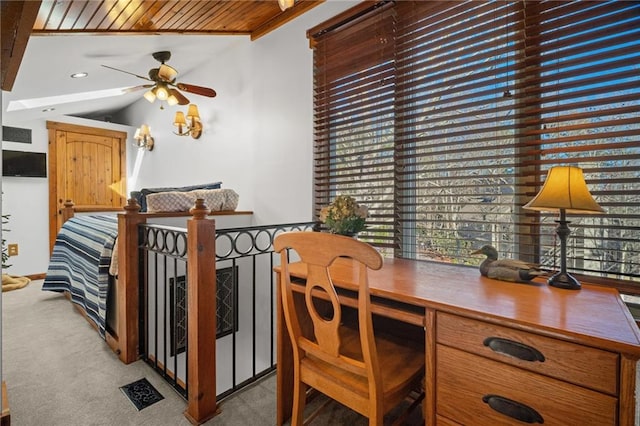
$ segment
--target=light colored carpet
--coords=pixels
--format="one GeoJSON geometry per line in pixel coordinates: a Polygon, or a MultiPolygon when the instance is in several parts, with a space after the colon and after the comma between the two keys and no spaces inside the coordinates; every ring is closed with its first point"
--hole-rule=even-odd
{"type": "MultiPolygon", "coordinates": [[[[147,365],[142,360],[125,366],[87,322],[61,294],[41,290],[43,280],[38,280],[21,289],[2,294],[3,354],[3,372],[7,387],[12,426],[54,426],[131,425],[168,426],[191,425],[183,415],[187,403],[147,365]],[[138,412],[119,388],[144,377],[164,396],[164,399],[138,412]]],[[[275,376],[271,375],[222,402],[221,414],[204,424],[231,426],[269,426],[275,424],[275,376]]],[[[367,425],[366,419],[334,402],[314,421],[312,425],[367,425]]],[[[319,397],[307,406],[310,412],[323,400],[319,397]]],[[[407,424],[419,424],[422,419],[418,417],[407,424]]]]}
{"type": "MultiPolygon", "coordinates": [[[[133,425],[191,425],[183,414],[187,403],[149,367],[142,360],[126,365],[122,364],[97,333],[61,294],[41,290],[42,281],[38,280],[19,290],[3,293],[3,372],[7,387],[12,426],[133,425]],[[118,388],[145,377],[165,398],[139,412],[118,388]]],[[[247,390],[248,395],[228,399],[222,406],[222,413],[207,423],[213,425],[273,425],[275,417],[275,381],[269,378],[247,390]]]]}

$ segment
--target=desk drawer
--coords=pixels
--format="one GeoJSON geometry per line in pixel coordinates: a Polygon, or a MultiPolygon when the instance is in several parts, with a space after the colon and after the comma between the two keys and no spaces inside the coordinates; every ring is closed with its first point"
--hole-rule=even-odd
{"type": "Polygon", "coordinates": [[[445,313],[439,312],[437,318],[437,342],[442,344],[460,349],[535,372],[617,396],[618,388],[618,371],[619,363],[618,354],[527,332],[445,313]],[[524,359],[509,355],[503,351],[515,351],[524,359]]]}
{"type": "Polygon", "coordinates": [[[437,375],[436,380],[437,414],[464,425],[523,425],[523,422],[503,413],[510,408],[524,416],[523,411],[531,416],[529,423],[549,425],[615,425],[617,421],[617,399],[613,397],[482,357],[441,345],[437,345],[437,375]]]}

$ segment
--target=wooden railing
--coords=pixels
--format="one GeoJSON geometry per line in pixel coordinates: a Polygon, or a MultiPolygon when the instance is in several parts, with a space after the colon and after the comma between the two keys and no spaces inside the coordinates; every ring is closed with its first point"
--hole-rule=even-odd
{"type": "MultiPolygon", "coordinates": [[[[183,415],[193,424],[204,423],[219,413],[216,384],[216,340],[217,304],[216,259],[222,260],[216,253],[216,222],[207,217],[208,211],[202,200],[198,200],[192,209],[186,226],[187,318],[186,378],[183,383],[175,370],[169,372],[173,380],[186,387],[187,407],[183,415]]],[[[123,213],[118,213],[118,237],[117,241],[118,261],[117,298],[117,322],[112,333],[106,332],[107,342],[118,355],[121,361],[128,364],[140,359],[142,354],[146,354],[146,332],[140,320],[141,314],[145,312],[144,287],[151,279],[145,252],[142,248],[144,231],[149,228],[159,232],[163,226],[146,223],[150,218],[160,216],[155,214],[140,213],[140,207],[134,199],[129,199],[123,213]]],[[[254,235],[249,238],[255,243],[257,238],[264,238],[267,234],[270,242],[274,236],[259,227],[249,229],[238,228],[220,231],[234,248],[238,243],[230,234],[237,233],[246,237],[251,232],[257,232],[260,236],[254,235]]],[[[234,264],[242,254],[236,249],[223,259],[234,264]]],[[[69,201],[62,213],[65,220],[73,216],[73,204],[69,201]]],[[[272,233],[289,230],[290,224],[273,228],[272,233]]],[[[270,254],[270,243],[265,247],[260,246],[257,252],[270,254]]],[[[264,274],[272,278],[272,263],[264,274]]],[[[215,212],[219,214],[234,214],[234,212],[215,212]]],[[[166,371],[167,363],[165,358],[162,362],[166,371]]],[[[238,386],[233,380],[232,391],[238,386]]],[[[183,233],[184,229],[172,228],[183,233]]],[[[309,228],[313,223],[304,225],[309,228]]],[[[275,368],[272,360],[271,369],[275,368]]]]}
{"type": "MultiPolygon", "coordinates": [[[[187,220],[188,240],[188,274],[192,278],[188,280],[188,339],[190,348],[188,354],[188,404],[184,415],[192,424],[201,424],[215,415],[218,411],[216,400],[215,348],[216,312],[215,298],[216,286],[215,263],[210,260],[215,258],[215,221],[207,219],[208,210],[200,198],[190,212],[193,218],[187,220]]],[[[123,213],[118,214],[118,230],[117,329],[106,333],[106,339],[108,344],[126,365],[139,359],[140,337],[139,321],[140,297],[140,269],[139,234],[139,225],[147,222],[147,218],[158,215],[140,213],[140,207],[134,199],[129,199],[123,213]]],[[[74,216],[73,202],[67,200],[61,213],[65,221],[74,216]]]]}
{"type": "MultiPolygon", "coordinates": [[[[210,261],[215,258],[215,221],[207,219],[208,210],[201,199],[197,199],[195,206],[190,211],[192,218],[187,221],[188,245],[187,259],[188,265],[188,310],[187,323],[189,347],[187,365],[189,379],[187,405],[184,415],[192,424],[200,424],[215,416],[218,411],[216,399],[216,283],[215,262],[210,261]]],[[[139,316],[140,299],[139,290],[140,281],[139,236],[138,229],[140,224],[146,223],[146,218],[138,212],[140,208],[135,200],[130,199],[125,207],[125,214],[118,214],[118,251],[124,255],[118,255],[118,343],[120,359],[127,364],[138,359],[140,343],[139,316]]]]}

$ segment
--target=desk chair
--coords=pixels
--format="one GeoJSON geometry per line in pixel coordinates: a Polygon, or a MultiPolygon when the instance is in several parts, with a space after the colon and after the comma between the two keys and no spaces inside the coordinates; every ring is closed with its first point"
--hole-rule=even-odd
{"type": "Polygon", "coordinates": [[[303,425],[303,413],[305,406],[307,389],[311,387],[368,418],[370,425],[382,425],[384,415],[418,389],[418,396],[412,407],[418,404],[424,396],[420,384],[424,376],[425,352],[422,342],[415,347],[400,343],[392,338],[374,334],[367,274],[367,267],[376,270],[382,267],[382,257],[372,246],[349,237],[317,232],[289,232],[278,235],[274,242],[275,251],[281,253],[281,288],[284,316],[293,347],[294,379],[293,411],[291,426],[303,425]],[[343,325],[343,309],[339,302],[328,268],[339,256],[353,259],[354,275],[357,281],[357,327],[350,327],[343,325]],[[285,249],[292,249],[307,266],[308,276],[304,290],[304,300],[300,289],[296,290],[292,284],[288,266],[289,258],[293,253],[285,249]]]}

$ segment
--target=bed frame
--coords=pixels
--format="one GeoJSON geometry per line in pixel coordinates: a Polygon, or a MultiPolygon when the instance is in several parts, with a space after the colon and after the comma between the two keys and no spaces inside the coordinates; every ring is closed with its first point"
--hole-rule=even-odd
{"type": "MultiPolygon", "coordinates": [[[[187,249],[189,285],[188,298],[188,334],[189,348],[187,364],[189,381],[188,394],[188,407],[184,414],[191,423],[200,424],[213,417],[219,411],[216,402],[215,363],[216,329],[210,325],[216,322],[216,310],[208,301],[216,299],[216,265],[211,260],[215,255],[215,220],[208,220],[207,216],[252,215],[251,211],[221,211],[209,212],[202,199],[198,199],[189,212],[179,213],[140,213],[140,206],[135,199],[131,198],[124,207],[124,213],[118,213],[117,265],[119,270],[115,288],[116,311],[115,330],[110,330],[108,326],[104,337],[108,345],[126,365],[139,359],[139,274],[138,225],[146,223],[148,219],[162,217],[190,217],[187,221],[188,245],[187,249]]],[[[63,223],[73,217],[75,213],[73,201],[67,200],[62,211],[63,223]]],[[[80,306],[74,304],[92,326],[96,327],[80,306]]]]}

